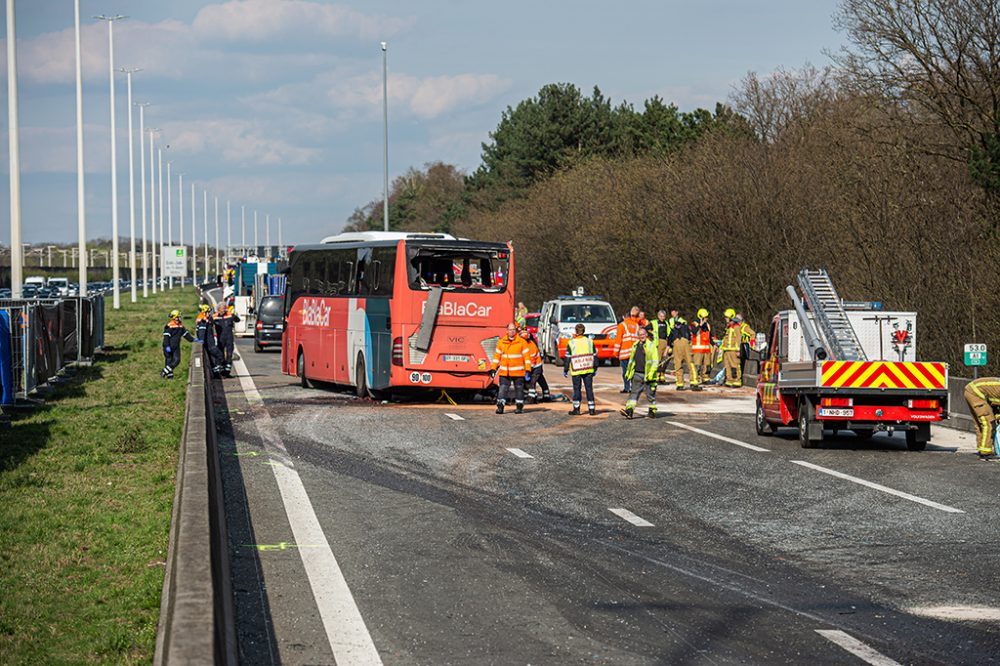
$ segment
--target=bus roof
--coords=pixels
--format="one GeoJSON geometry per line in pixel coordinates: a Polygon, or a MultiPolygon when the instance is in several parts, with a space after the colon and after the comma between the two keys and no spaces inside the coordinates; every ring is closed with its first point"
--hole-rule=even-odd
{"type": "Polygon", "coordinates": [[[347,232],[322,239],[321,244],[340,243],[348,243],[382,241],[415,240],[456,240],[456,238],[448,234],[429,232],[387,232],[369,231],[367,232],[347,232]]]}
{"type": "Polygon", "coordinates": [[[507,249],[507,245],[503,243],[484,241],[474,241],[466,239],[456,239],[446,234],[431,235],[427,234],[399,234],[379,232],[378,238],[339,240],[328,244],[325,238],[322,244],[295,245],[292,249],[293,253],[311,252],[329,250],[339,247],[350,249],[361,247],[395,247],[400,240],[405,240],[410,244],[420,247],[444,249],[469,250],[491,250],[502,251],[507,249]]]}

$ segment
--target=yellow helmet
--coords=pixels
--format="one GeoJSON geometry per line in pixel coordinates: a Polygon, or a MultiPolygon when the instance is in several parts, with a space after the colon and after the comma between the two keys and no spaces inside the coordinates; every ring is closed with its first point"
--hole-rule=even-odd
{"type": "Polygon", "coordinates": [[[207,312],[210,310],[210,306],[207,304],[201,304],[200,309],[201,312],[207,312]]]}
{"type": "Polygon", "coordinates": [[[729,308],[725,310],[724,315],[725,318],[730,319],[734,318],[736,314],[736,312],[733,308],[729,308]]]}
{"type": "Polygon", "coordinates": [[[708,309],[702,308],[697,311],[697,317],[701,319],[703,318],[707,318],[709,315],[708,309]]]}
{"type": "Polygon", "coordinates": [[[170,319],[178,319],[181,317],[181,313],[179,309],[174,309],[170,311],[169,315],[170,319]]]}

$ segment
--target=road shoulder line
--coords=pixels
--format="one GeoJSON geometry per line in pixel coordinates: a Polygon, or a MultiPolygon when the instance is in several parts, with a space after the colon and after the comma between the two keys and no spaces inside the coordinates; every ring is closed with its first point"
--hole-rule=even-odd
{"type": "Polygon", "coordinates": [[[815,630],[819,634],[872,666],[902,666],[897,662],[887,657],[856,638],[840,630],[815,630]]]}
{"type": "Polygon", "coordinates": [[[720,435],[701,429],[675,421],[667,421],[668,424],[699,434],[758,452],[770,452],[770,449],[765,448],[743,442],[735,439],[720,435]]]}

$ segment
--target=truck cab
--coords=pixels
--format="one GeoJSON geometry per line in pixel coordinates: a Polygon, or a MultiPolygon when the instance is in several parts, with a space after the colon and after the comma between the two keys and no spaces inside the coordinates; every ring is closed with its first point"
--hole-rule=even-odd
{"type": "Polygon", "coordinates": [[[541,353],[546,361],[553,362],[557,365],[562,365],[567,342],[574,336],[576,325],[582,323],[585,327],[585,334],[593,340],[599,360],[615,361],[614,349],[617,323],[613,308],[608,302],[596,297],[580,296],[561,296],[543,303],[538,326],[538,338],[541,353]]]}

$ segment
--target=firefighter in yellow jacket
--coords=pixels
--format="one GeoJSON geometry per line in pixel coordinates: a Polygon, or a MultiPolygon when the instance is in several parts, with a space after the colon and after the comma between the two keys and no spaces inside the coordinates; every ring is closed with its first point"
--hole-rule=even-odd
{"type": "Polygon", "coordinates": [[[976,425],[976,435],[977,451],[981,460],[990,460],[994,453],[992,440],[1000,413],[1000,377],[985,377],[974,380],[968,384],[964,390],[964,395],[976,425]]]}
{"type": "Polygon", "coordinates": [[[517,414],[522,413],[524,404],[524,388],[526,379],[529,378],[532,369],[531,354],[528,344],[518,335],[516,324],[510,323],[507,327],[506,334],[497,344],[490,373],[491,377],[499,376],[499,386],[496,413],[503,414],[512,383],[517,414]]]}
{"type": "Polygon", "coordinates": [[[638,339],[632,347],[626,369],[625,378],[631,382],[631,388],[629,397],[620,413],[630,420],[633,416],[638,397],[645,391],[649,405],[647,417],[656,418],[656,392],[659,361],[657,345],[649,336],[645,328],[640,328],[638,332],[638,339]]]}
{"type": "Polygon", "coordinates": [[[725,372],[725,386],[734,388],[742,386],[742,375],[740,367],[740,347],[742,339],[742,331],[740,323],[736,321],[736,313],[734,309],[730,308],[725,311],[726,327],[720,347],[723,357],[725,372]]]}

